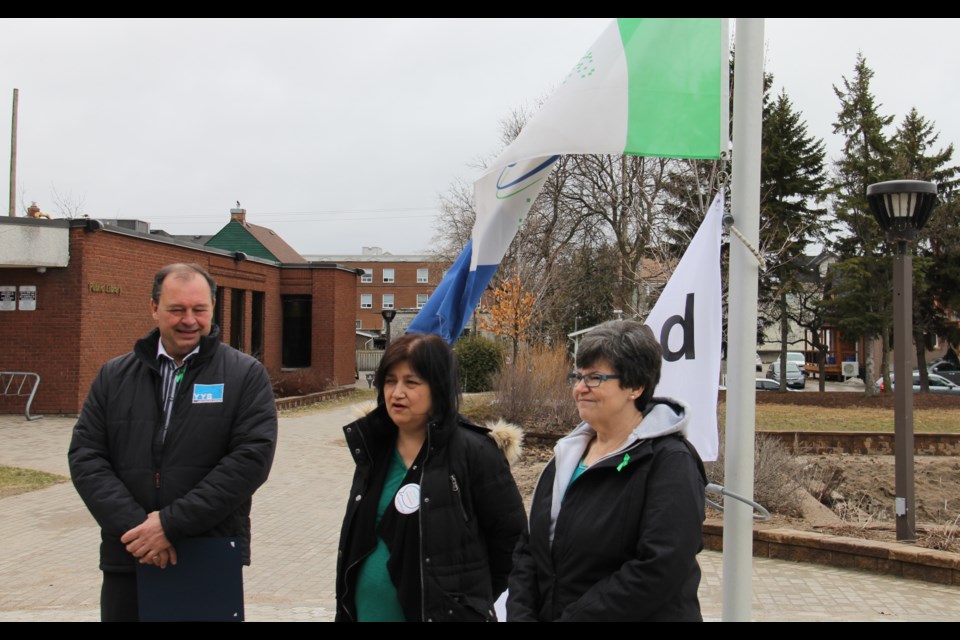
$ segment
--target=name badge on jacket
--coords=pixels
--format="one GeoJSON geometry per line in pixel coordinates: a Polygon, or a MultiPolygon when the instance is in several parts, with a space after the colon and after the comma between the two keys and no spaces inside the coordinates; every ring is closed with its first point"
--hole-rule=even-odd
{"type": "Polygon", "coordinates": [[[195,384],[193,392],[193,404],[204,403],[223,403],[224,384],[220,384],[195,384]]]}

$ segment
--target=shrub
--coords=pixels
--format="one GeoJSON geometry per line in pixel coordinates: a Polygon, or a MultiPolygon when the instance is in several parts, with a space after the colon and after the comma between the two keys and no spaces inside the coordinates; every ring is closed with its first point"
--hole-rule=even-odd
{"type": "MultiPolygon", "coordinates": [[[[777,439],[760,434],[755,441],[754,480],[754,500],[773,513],[796,516],[801,514],[802,497],[806,491],[806,472],[799,460],[777,439]]],[[[721,432],[720,449],[717,461],[710,466],[708,476],[710,481],[720,485],[724,484],[724,471],[725,455],[723,443],[723,436],[721,432]]],[[[716,500],[716,495],[709,498],[716,500]]]]}
{"type": "Polygon", "coordinates": [[[564,348],[535,347],[519,354],[514,362],[503,367],[495,381],[495,393],[498,412],[502,418],[516,424],[529,426],[534,430],[566,433],[579,423],[579,416],[572,398],[567,376],[572,369],[572,364],[564,348]]]}
{"type": "Polygon", "coordinates": [[[457,356],[461,381],[464,391],[469,393],[488,391],[492,388],[492,379],[501,368],[503,359],[501,349],[494,341],[478,336],[474,336],[455,342],[454,349],[457,356]]]}

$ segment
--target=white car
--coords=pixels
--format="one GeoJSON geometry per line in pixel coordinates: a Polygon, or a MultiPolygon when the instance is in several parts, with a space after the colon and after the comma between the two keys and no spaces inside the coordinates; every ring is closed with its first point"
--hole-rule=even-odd
{"type": "MultiPolygon", "coordinates": [[[[928,373],[929,391],[935,393],[940,393],[950,395],[960,395],[960,386],[935,373],[928,373]]],[[[918,393],[921,389],[919,371],[913,370],[913,391],[918,393]]],[[[880,392],[885,391],[882,377],[876,381],[875,386],[880,392]]],[[[894,380],[894,375],[890,373],[891,385],[895,385],[894,380]]]]}

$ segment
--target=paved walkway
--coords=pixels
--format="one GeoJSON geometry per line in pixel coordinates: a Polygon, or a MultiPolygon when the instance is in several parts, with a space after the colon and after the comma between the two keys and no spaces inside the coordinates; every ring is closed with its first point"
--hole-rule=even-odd
{"type": "MultiPolygon", "coordinates": [[[[334,576],[339,527],[352,473],[352,461],[342,444],[340,427],[350,420],[348,408],[334,409],[281,418],[278,452],[270,479],[255,496],[253,512],[253,564],[244,572],[247,620],[332,620],[334,604],[334,576]]],[[[69,482],[36,492],[0,499],[0,535],[6,552],[0,555],[0,621],[73,621],[98,620],[100,574],[97,569],[99,536],[97,527],[69,482]]],[[[960,589],[839,569],[756,558],[754,565],[753,619],[758,620],[899,620],[960,621],[960,589]]],[[[52,417],[29,423],[20,416],[0,416],[0,464],[32,468],[67,475],[66,455],[73,419],[52,417]]],[[[700,590],[702,610],[708,621],[721,618],[721,554],[707,551],[699,557],[704,574],[700,590]]]]}

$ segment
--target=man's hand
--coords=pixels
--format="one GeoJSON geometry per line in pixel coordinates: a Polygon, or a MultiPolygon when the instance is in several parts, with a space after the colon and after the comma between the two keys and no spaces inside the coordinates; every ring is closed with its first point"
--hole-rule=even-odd
{"type": "Polygon", "coordinates": [[[152,564],[164,569],[168,563],[175,565],[177,561],[176,552],[164,533],[159,517],[159,513],[155,511],[148,514],[144,522],[125,533],[121,538],[121,542],[126,545],[126,550],[139,560],[141,564],[152,564]]]}

